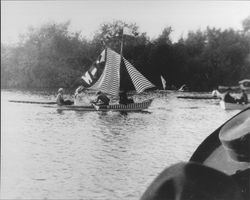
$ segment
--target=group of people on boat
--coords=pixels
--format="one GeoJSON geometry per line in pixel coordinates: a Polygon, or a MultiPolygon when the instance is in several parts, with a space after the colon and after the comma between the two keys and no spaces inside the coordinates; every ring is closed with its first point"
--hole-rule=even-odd
{"type": "Polygon", "coordinates": [[[223,100],[225,101],[223,102],[231,103],[246,104],[248,104],[248,97],[245,91],[245,90],[242,89],[241,91],[241,95],[240,98],[236,98],[231,95],[232,90],[229,88],[224,96],[223,100]]]}
{"type": "MultiPolygon", "coordinates": [[[[110,101],[110,99],[107,95],[100,91],[99,90],[96,94],[97,98],[93,101],[90,102],[100,106],[105,106],[109,105],[110,101]]],[[[74,103],[75,102],[67,99],[64,99],[64,89],[59,87],[58,92],[56,99],[56,103],[61,106],[64,105],[73,105],[74,103]]],[[[128,98],[127,93],[123,91],[122,90],[119,94],[119,104],[125,105],[129,104],[134,103],[134,100],[132,98],[128,98]]],[[[74,97],[77,98],[78,95],[82,93],[85,89],[83,86],[80,86],[76,89],[74,97]]]]}

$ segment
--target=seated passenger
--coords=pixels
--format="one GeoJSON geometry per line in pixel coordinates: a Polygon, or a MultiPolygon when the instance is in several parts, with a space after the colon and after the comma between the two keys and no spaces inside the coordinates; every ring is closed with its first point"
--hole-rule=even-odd
{"type": "Polygon", "coordinates": [[[81,85],[81,86],[78,87],[75,91],[75,98],[81,93],[83,92],[85,88],[81,85]]]}
{"type": "Polygon", "coordinates": [[[221,97],[221,93],[216,89],[213,90],[211,95],[213,96],[211,97],[216,97],[220,98],[221,97]]]}
{"type": "Polygon", "coordinates": [[[225,95],[223,100],[228,103],[236,103],[236,101],[234,97],[232,97],[230,93],[231,93],[231,89],[228,89],[228,90],[225,95]]]}
{"type": "Polygon", "coordinates": [[[242,90],[242,93],[240,98],[236,100],[238,102],[236,103],[244,104],[248,104],[248,97],[245,91],[246,90],[242,90]]]}
{"type": "Polygon", "coordinates": [[[93,103],[97,104],[98,105],[109,105],[110,100],[103,92],[99,91],[98,90],[97,95],[98,95],[96,99],[93,103]]]}
{"type": "Polygon", "coordinates": [[[63,96],[64,90],[63,88],[59,88],[58,93],[56,99],[57,104],[60,105],[71,105],[75,102],[73,102],[69,100],[64,100],[63,96]]]}
{"type": "Polygon", "coordinates": [[[119,95],[120,100],[119,98],[119,104],[127,105],[128,104],[134,103],[133,99],[128,99],[126,92],[121,92],[119,95]]]}

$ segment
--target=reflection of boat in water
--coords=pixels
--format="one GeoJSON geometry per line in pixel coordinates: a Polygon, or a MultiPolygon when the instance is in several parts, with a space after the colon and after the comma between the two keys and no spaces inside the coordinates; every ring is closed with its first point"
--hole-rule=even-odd
{"type": "Polygon", "coordinates": [[[246,108],[250,107],[250,104],[245,104],[233,103],[229,103],[222,100],[221,102],[220,100],[220,104],[221,108],[223,108],[225,110],[242,110],[246,108]]]}

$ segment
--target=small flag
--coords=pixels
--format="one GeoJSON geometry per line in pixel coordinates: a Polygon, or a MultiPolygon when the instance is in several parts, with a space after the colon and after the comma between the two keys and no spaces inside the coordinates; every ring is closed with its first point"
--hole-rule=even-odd
{"type": "Polygon", "coordinates": [[[132,29],[125,27],[123,29],[123,35],[133,36],[134,37],[135,36],[132,30],[132,29]]]}
{"type": "Polygon", "coordinates": [[[105,61],[105,51],[104,49],[96,62],[97,64],[101,63],[105,61]]]}
{"type": "Polygon", "coordinates": [[[163,77],[162,75],[161,78],[161,79],[164,91],[166,88],[166,81],[163,77]]]}
{"type": "Polygon", "coordinates": [[[91,73],[93,77],[95,77],[97,70],[97,68],[93,68],[90,73],[91,73]]]}

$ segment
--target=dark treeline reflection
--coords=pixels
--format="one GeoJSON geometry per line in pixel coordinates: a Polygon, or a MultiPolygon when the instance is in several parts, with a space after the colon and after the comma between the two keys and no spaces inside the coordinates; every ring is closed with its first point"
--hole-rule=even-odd
{"type": "Polygon", "coordinates": [[[121,21],[117,21],[102,24],[90,41],[82,37],[80,32],[73,33],[69,31],[69,22],[59,24],[51,23],[46,24],[38,28],[30,28],[25,35],[20,36],[19,43],[14,46],[8,46],[1,43],[1,88],[46,88],[65,87],[71,89],[75,88],[80,82],[80,78],[83,74],[96,60],[106,45],[119,53],[120,51],[121,30],[124,25],[132,29],[134,33],[138,33],[136,37],[125,36],[123,55],[143,74],[156,85],[161,89],[160,75],[165,78],[168,89],[180,86],[186,84],[190,90],[197,91],[201,91],[210,90],[219,85],[235,85],[239,80],[250,77],[250,16],[242,22],[242,31],[230,29],[224,30],[209,27],[204,31],[198,30],[189,32],[186,38],[180,38],[178,42],[172,42],[171,37],[172,27],[166,27],[158,37],[150,40],[146,33],[139,33],[139,27],[135,24],[127,24],[121,21]]]}

